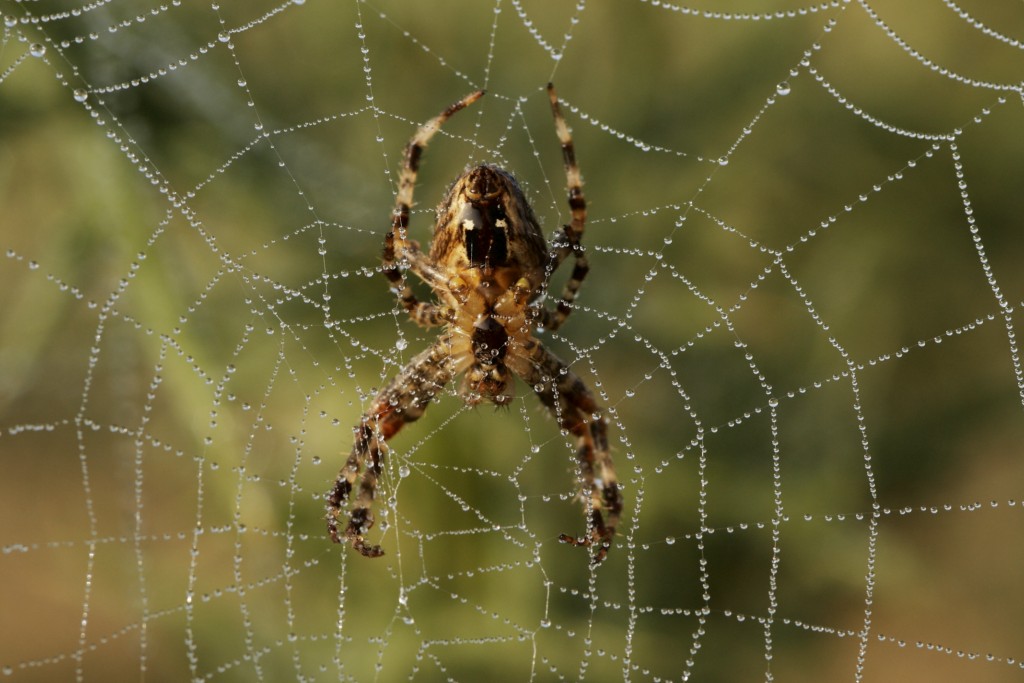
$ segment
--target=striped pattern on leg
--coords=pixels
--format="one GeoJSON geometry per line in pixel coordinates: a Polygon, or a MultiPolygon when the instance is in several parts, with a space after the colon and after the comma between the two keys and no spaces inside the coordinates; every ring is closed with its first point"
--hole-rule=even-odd
{"type": "Polygon", "coordinates": [[[450,339],[443,337],[432,346],[417,356],[385,387],[377,395],[354,429],[354,444],[345,465],[341,469],[331,492],[327,498],[327,523],[330,536],[336,544],[346,540],[365,557],[378,557],[384,553],[380,546],[366,544],[364,536],[374,524],[372,506],[386,451],[386,441],[396,434],[403,426],[420,418],[431,401],[452,378],[450,355],[450,339]],[[339,520],[344,503],[350,503],[349,521],[343,533],[339,531],[339,520]]]}

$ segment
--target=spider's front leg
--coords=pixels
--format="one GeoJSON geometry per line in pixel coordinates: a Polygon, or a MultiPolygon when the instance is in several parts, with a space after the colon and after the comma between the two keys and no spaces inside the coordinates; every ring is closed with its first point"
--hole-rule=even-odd
{"type": "Polygon", "coordinates": [[[399,262],[404,261],[408,268],[436,291],[444,288],[448,278],[420,249],[416,242],[409,239],[407,233],[416,182],[423,152],[429,142],[445,122],[455,113],[477,101],[485,92],[481,90],[467,95],[421,126],[406,146],[404,154],[395,206],[392,215],[392,225],[386,234],[382,258],[383,271],[400,303],[414,321],[425,328],[445,324],[445,311],[432,303],[419,301],[400,270],[399,262]]]}
{"type": "Polygon", "coordinates": [[[581,286],[589,271],[589,264],[581,242],[584,232],[587,217],[586,200],[583,192],[581,174],[576,158],[573,139],[563,116],[557,95],[553,85],[549,82],[547,90],[556,126],[556,131],[563,153],[563,160],[567,181],[568,199],[571,215],[571,222],[563,226],[563,233],[556,238],[552,248],[547,278],[559,267],[570,254],[574,257],[574,266],[553,311],[539,305],[537,312],[539,324],[550,331],[558,329],[574,309],[575,300],[581,286]]]}
{"type": "Polygon", "coordinates": [[[327,521],[329,535],[335,543],[347,541],[365,557],[378,557],[384,553],[379,545],[368,545],[363,538],[374,522],[372,506],[379,477],[382,471],[385,442],[393,436],[405,425],[421,417],[429,403],[452,377],[450,365],[450,340],[445,335],[430,348],[416,356],[390,383],[377,394],[369,408],[353,431],[355,436],[353,448],[332,489],[327,498],[327,521]],[[343,533],[339,529],[339,519],[345,502],[350,502],[349,521],[343,533]]]}
{"type": "Polygon", "coordinates": [[[612,545],[623,507],[623,502],[606,436],[606,421],[593,395],[580,378],[570,371],[565,363],[532,338],[525,346],[522,353],[515,354],[509,365],[537,394],[559,422],[560,426],[577,438],[577,459],[585,496],[584,503],[589,514],[587,536],[577,538],[566,534],[560,535],[559,540],[572,545],[597,548],[593,556],[594,565],[603,561],[612,545]]]}

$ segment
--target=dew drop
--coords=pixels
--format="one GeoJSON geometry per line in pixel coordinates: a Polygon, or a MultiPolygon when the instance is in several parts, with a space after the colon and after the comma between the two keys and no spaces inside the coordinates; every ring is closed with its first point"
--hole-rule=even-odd
{"type": "Polygon", "coordinates": [[[226,31],[219,32],[217,37],[220,42],[225,43],[229,42],[231,38],[230,33],[226,31]]]}
{"type": "Polygon", "coordinates": [[[73,91],[73,97],[75,101],[80,102],[85,102],[88,98],[88,92],[84,89],[79,88],[73,91]]]}
{"type": "Polygon", "coordinates": [[[785,81],[783,81],[776,86],[776,92],[781,96],[785,96],[791,93],[791,87],[789,83],[785,81]]]}
{"type": "Polygon", "coordinates": [[[45,45],[38,43],[32,43],[29,48],[29,54],[34,57],[41,57],[45,54],[46,50],[45,45]]]}

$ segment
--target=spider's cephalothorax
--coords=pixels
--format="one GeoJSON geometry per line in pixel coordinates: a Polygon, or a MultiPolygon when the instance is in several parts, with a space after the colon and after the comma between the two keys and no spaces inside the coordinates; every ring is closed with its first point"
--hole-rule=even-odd
{"type": "Polygon", "coordinates": [[[524,381],[556,417],[562,429],[576,436],[582,498],[588,511],[588,534],[582,538],[560,535],[562,542],[594,548],[593,561],[602,561],[611,545],[622,509],[622,499],[606,439],[606,422],[592,393],[576,375],[533,336],[537,325],[556,330],[573,310],[573,301],[589,267],[580,242],[587,212],[573,145],[552,85],[547,88],[563,153],[572,219],[549,249],[534,214],[517,182],[509,173],[491,164],[472,167],[455,180],[439,207],[429,256],[406,234],[420,158],[426,144],[448,118],[483,95],[481,91],[470,94],[419,128],[406,148],[391,228],[385,238],[383,269],[403,307],[419,325],[445,327],[437,341],[407,364],[376,397],[356,428],[354,447],[328,498],[328,528],[334,542],[348,541],[363,555],[373,557],[384,554],[379,545],[367,545],[363,536],[374,523],[371,509],[387,440],[406,424],[419,418],[435,395],[454,377],[463,374],[459,393],[471,406],[484,401],[506,406],[513,398],[515,375],[524,381]],[[575,266],[553,311],[540,303],[552,272],[571,254],[575,266]],[[399,264],[416,274],[432,288],[438,302],[420,302],[406,282],[399,264]],[[342,533],[338,523],[343,503],[350,503],[349,522],[342,533]]]}

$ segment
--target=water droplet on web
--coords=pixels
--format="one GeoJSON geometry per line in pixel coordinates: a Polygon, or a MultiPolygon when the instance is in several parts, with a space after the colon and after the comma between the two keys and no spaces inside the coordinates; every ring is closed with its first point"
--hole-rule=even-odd
{"type": "Polygon", "coordinates": [[[407,339],[401,337],[396,340],[395,344],[395,348],[400,351],[405,349],[408,345],[407,339]]]}
{"type": "Polygon", "coordinates": [[[34,57],[41,57],[45,54],[46,50],[46,46],[42,44],[38,43],[34,43],[30,45],[29,50],[30,55],[34,57]]]}
{"type": "Polygon", "coordinates": [[[217,37],[220,42],[225,43],[229,42],[231,37],[229,32],[225,31],[219,32],[217,37]]]}
{"type": "Polygon", "coordinates": [[[727,166],[729,162],[727,157],[723,157],[718,160],[718,162],[719,166],[723,166],[721,167],[727,166]]]}
{"type": "Polygon", "coordinates": [[[28,263],[28,266],[30,270],[37,270],[39,267],[39,263],[33,260],[28,263]]]}
{"type": "Polygon", "coordinates": [[[776,86],[776,91],[779,95],[784,96],[788,95],[791,91],[791,87],[789,83],[785,81],[783,81],[776,86]]]}
{"type": "Polygon", "coordinates": [[[5,26],[9,28],[13,28],[17,25],[18,21],[17,17],[10,15],[5,15],[4,20],[5,26]]]}
{"type": "Polygon", "coordinates": [[[85,102],[88,98],[88,92],[84,89],[79,88],[73,91],[73,97],[75,101],[80,102],[85,102]]]}
{"type": "Polygon", "coordinates": [[[402,478],[408,477],[411,474],[409,466],[403,465],[399,469],[399,476],[402,478]]]}

